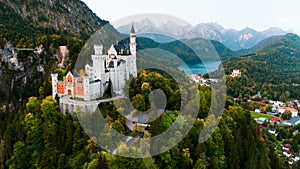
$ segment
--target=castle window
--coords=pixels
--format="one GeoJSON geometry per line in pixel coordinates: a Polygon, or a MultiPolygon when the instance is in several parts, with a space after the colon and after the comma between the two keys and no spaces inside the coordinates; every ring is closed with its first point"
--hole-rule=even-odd
{"type": "Polygon", "coordinates": [[[71,90],[68,90],[68,95],[71,96],[72,94],[71,90]]]}

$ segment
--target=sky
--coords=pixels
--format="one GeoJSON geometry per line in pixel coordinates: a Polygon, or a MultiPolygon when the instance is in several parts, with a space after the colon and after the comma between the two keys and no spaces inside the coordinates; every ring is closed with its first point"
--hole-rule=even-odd
{"type": "Polygon", "coordinates": [[[300,0],[247,0],[249,1],[241,0],[105,0],[81,0],[84,2],[102,19],[107,20],[113,23],[125,17],[133,15],[148,13],[154,13],[165,14],[180,18],[180,19],[184,20],[193,25],[200,23],[211,22],[215,22],[226,28],[242,29],[246,27],[250,27],[255,29],[261,31],[271,27],[279,27],[285,30],[294,30],[298,35],[300,32],[300,0]]]}

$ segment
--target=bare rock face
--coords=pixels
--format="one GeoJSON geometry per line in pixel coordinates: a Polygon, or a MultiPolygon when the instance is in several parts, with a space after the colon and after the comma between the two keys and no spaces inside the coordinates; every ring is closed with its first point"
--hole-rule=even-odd
{"type": "Polygon", "coordinates": [[[65,68],[66,66],[66,62],[68,61],[69,51],[67,48],[67,46],[59,46],[58,58],[59,58],[60,63],[58,65],[59,68],[65,68]]]}
{"type": "Polygon", "coordinates": [[[15,53],[15,52],[11,44],[10,43],[6,43],[3,50],[1,49],[0,48],[1,61],[6,63],[10,59],[13,57],[14,57],[15,53]]]}
{"type": "Polygon", "coordinates": [[[24,70],[24,67],[22,62],[19,62],[16,51],[13,46],[9,43],[6,43],[4,47],[4,49],[0,49],[0,54],[1,62],[6,63],[9,69],[15,71],[20,70],[20,71],[24,70]]]}

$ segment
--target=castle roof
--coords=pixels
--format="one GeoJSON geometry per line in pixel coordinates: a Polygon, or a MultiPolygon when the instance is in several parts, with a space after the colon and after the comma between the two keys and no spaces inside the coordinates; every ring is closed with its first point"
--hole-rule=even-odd
{"type": "Polygon", "coordinates": [[[130,33],[132,34],[136,34],[135,33],[134,25],[132,25],[130,33]]]}
{"type": "Polygon", "coordinates": [[[80,77],[79,72],[78,74],[75,70],[73,73],[74,78],[75,77],[80,77]]]}
{"type": "Polygon", "coordinates": [[[130,46],[127,44],[115,44],[114,47],[118,55],[125,55],[126,56],[131,55],[130,50],[130,46]]]}

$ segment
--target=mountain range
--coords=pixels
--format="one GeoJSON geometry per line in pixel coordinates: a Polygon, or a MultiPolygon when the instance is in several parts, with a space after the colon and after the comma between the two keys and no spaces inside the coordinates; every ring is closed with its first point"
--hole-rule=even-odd
{"type": "MultiPolygon", "coordinates": [[[[165,23],[158,25],[154,24],[150,19],[146,18],[146,19],[140,21],[134,22],[137,31],[140,36],[151,38],[156,41],[161,42],[169,42],[175,39],[185,39],[202,38],[219,41],[232,50],[236,50],[252,48],[258,43],[263,40],[269,37],[279,35],[283,35],[289,33],[293,33],[293,30],[285,31],[276,27],[272,27],[264,31],[260,32],[248,27],[241,30],[230,29],[226,29],[220,25],[216,23],[201,23],[194,26],[190,25],[180,25],[173,21],[169,21],[165,23]]],[[[120,32],[126,34],[130,30],[132,23],[120,26],[116,29],[120,32]]]]}

